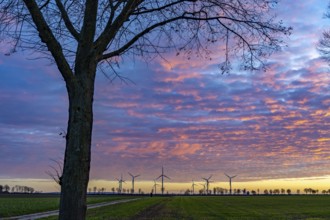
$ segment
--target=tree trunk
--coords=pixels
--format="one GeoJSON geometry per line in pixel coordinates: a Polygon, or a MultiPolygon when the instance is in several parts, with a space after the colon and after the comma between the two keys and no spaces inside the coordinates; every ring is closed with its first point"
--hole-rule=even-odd
{"type": "Polygon", "coordinates": [[[60,208],[59,219],[64,220],[81,220],[85,219],[87,206],[86,201],[87,188],[89,179],[90,164],[91,156],[91,146],[93,119],[93,103],[94,87],[96,68],[96,64],[87,63],[81,62],[83,65],[76,65],[75,70],[74,82],[70,84],[67,83],[67,87],[69,99],[69,116],[66,140],[65,158],[64,159],[63,174],[61,180],[61,189],[60,208]]]}

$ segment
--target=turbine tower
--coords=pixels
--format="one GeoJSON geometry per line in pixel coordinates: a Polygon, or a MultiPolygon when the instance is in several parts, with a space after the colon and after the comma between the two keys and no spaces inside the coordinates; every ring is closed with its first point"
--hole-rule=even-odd
{"type": "Polygon", "coordinates": [[[132,193],[133,195],[135,191],[134,190],[134,186],[135,178],[139,177],[140,175],[141,174],[137,175],[134,175],[129,172],[128,173],[132,178],[132,193]]]}
{"type": "Polygon", "coordinates": [[[197,184],[196,185],[192,179],[192,192],[194,196],[194,186],[198,185],[197,184]]]}
{"type": "Polygon", "coordinates": [[[123,178],[121,173],[121,178],[120,179],[116,178],[117,182],[118,180],[119,186],[119,193],[123,192],[122,191],[122,183],[126,183],[125,182],[123,179],[123,178]]]}
{"type": "Polygon", "coordinates": [[[162,196],[164,193],[164,177],[168,178],[169,180],[170,178],[164,174],[164,169],[162,165],[162,174],[157,178],[156,179],[156,180],[160,178],[161,178],[162,182],[162,186],[161,190],[162,192],[162,196]]]}
{"type": "Polygon", "coordinates": [[[230,176],[225,173],[225,175],[229,178],[230,190],[230,196],[232,193],[232,179],[236,177],[238,175],[232,176],[230,176]]]}
{"type": "Polygon", "coordinates": [[[205,194],[206,189],[206,185],[205,187],[206,184],[201,184],[203,183],[199,184],[203,186],[203,191],[205,194]]]}
{"type": "Polygon", "coordinates": [[[156,180],[154,180],[154,186],[153,184],[154,192],[155,196],[156,194],[156,189],[157,185],[160,185],[156,183],[156,180]]]}
{"type": "Polygon", "coordinates": [[[211,174],[209,178],[201,178],[204,179],[206,182],[206,191],[207,189],[206,194],[209,194],[209,183],[212,176],[211,174]]]}

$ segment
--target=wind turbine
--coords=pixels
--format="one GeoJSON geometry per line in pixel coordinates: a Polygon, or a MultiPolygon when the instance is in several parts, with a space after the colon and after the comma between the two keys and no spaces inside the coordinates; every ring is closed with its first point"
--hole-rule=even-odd
{"type": "Polygon", "coordinates": [[[232,179],[236,177],[238,175],[232,176],[230,176],[225,173],[225,175],[229,178],[230,190],[230,196],[232,193],[232,179]]]}
{"type": "Polygon", "coordinates": [[[194,196],[194,186],[198,185],[197,184],[196,185],[192,179],[192,192],[194,196]]]}
{"type": "Polygon", "coordinates": [[[207,184],[201,184],[203,183],[199,184],[203,186],[203,191],[205,194],[205,190],[206,186],[205,185],[207,184]]]}
{"type": "Polygon", "coordinates": [[[122,191],[122,183],[124,182],[125,184],[125,181],[124,181],[121,173],[121,178],[120,179],[116,178],[117,182],[118,180],[119,186],[119,193],[123,192],[122,191]]]}
{"type": "Polygon", "coordinates": [[[140,175],[141,174],[137,175],[134,175],[129,172],[128,173],[132,178],[132,193],[133,195],[135,191],[134,190],[134,186],[135,178],[139,177],[140,175]]]}
{"type": "Polygon", "coordinates": [[[153,184],[154,192],[155,196],[156,194],[156,189],[157,185],[160,185],[156,183],[156,180],[154,180],[154,186],[153,184]]]}
{"type": "Polygon", "coordinates": [[[164,174],[164,169],[162,165],[162,174],[157,178],[156,179],[156,180],[160,178],[162,179],[162,186],[161,190],[162,192],[162,196],[164,193],[164,177],[168,178],[169,180],[170,178],[164,174]]]}
{"type": "Polygon", "coordinates": [[[212,176],[211,174],[209,178],[201,178],[204,179],[206,182],[206,191],[207,189],[206,194],[209,194],[209,183],[212,176]]]}

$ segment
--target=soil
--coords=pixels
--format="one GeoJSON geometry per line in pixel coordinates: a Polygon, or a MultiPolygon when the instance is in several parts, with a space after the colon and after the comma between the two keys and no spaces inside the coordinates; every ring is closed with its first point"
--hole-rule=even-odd
{"type": "Polygon", "coordinates": [[[170,219],[184,219],[188,220],[190,218],[186,218],[181,215],[180,214],[178,211],[169,209],[166,206],[166,200],[164,201],[151,206],[140,212],[136,215],[131,218],[130,220],[151,220],[170,219]]]}

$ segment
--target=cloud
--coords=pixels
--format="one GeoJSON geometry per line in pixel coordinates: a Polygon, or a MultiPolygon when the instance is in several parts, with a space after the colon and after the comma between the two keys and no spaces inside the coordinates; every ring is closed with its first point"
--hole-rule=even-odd
{"type": "MultiPolygon", "coordinates": [[[[321,14],[311,18],[312,23],[304,24],[306,19],[301,13],[320,13],[323,9],[312,1],[306,1],[298,6],[290,2],[281,1],[282,13],[288,19],[284,21],[297,26],[287,48],[270,58],[267,72],[247,72],[235,70],[227,75],[220,75],[217,66],[217,56],[221,58],[221,53],[214,54],[215,58],[212,62],[197,58],[189,61],[183,57],[167,54],[167,61],[156,60],[146,65],[139,61],[133,62],[125,60],[118,72],[133,82],[116,80],[112,82],[99,72],[96,81],[94,108],[94,124],[92,150],[92,167],[91,178],[100,179],[112,179],[128,171],[142,173],[143,179],[151,180],[159,175],[160,167],[164,165],[171,178],[177,181],[187,181],[205,174],[213,174],[222,177],[224,172],[239,174],[241,180],[319,176],[328,174],[330,153],[328,149],[330,117],[329,112],[330,98],[328,66],[319,58],[314,49],[321,14]]],[[[50,163],[49,157],[63,155],[65,142],[58,134],[66,129],[68,105],[64,83],[54,66],[46,66],[38,61],[29,61],[21,57],[1,57],[0,71],[3,77],[0,83],[0,101],[3,107],[0,111],[0,154],[6,156],[0,162],[0,166],[4,168],[2,174],[7,177],[19,177],[41,178],[50,163]]]]}

